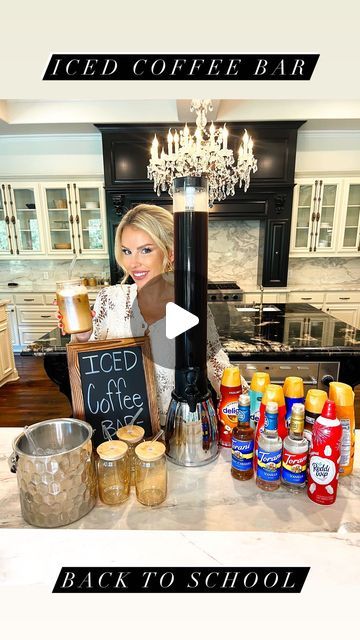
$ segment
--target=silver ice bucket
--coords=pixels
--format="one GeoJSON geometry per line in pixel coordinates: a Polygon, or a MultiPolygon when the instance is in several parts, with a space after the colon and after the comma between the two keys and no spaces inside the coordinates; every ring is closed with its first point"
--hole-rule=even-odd
{"type": "Polygon", "coordinates": [[[21,509],[23,517],[29,524],[41,527],[55,527],[67,525],[79,519],[89,512],[95,504],[97,495],[97,480],[91,438],[93,430],[88,423],[74,419],[57,419],[33,424],[16,438],[13,444],[14,455],[12,460],[16,471],[20,495],[21,509]]]}

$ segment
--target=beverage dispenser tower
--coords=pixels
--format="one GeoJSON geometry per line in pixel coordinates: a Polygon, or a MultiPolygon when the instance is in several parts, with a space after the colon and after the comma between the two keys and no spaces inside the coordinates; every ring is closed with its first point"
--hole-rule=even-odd
{"type": "Polygon", "coordinates": [[[173,188],[174,230],[175,303],[199,318],[199,324],[176,337],[175,384],[167,415],[165,434],[168,458],[175,463],[184,466],[201,466],[214,460],[219,452],[219,446],[216,413],[207,381],[207,293],[208,245],[208,186],[206,177],[188,177],[175,178],[173,188]]]}

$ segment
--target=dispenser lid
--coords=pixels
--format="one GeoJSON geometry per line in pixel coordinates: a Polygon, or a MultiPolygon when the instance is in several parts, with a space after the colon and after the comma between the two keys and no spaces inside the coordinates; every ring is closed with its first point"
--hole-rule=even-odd
{"type": "Polygon", "coordinates": [[[144,438],[145,430],[141,426],[135,425],[128,425],[130,426],[125,426],[118,429],[116,433],[117,437],[122,441],[128,442],[132,444],[138,443],[144,438]]]}
{"type": "Polygon", "coordinates": [[[304,398],[304,389],[303,380],[301,377],[293,376],[289,376],[285,378],[283,386],[284,395],[288,397],[299,398],[304,398]]]}
{"type": "Polygon", "coordinates": [[[159,459],[164,455],[165,451],[165,446],[163,443],[155,441],[155,442],[148,441],[139,444],[135,449],[135,453],[139,459],[145,462],[150,462],[155,461],[159,459]]]}
{"type": "Polygon", "coordinates": [[[104,460],[110,461],[114,461],[122,458],[126,454],[128,450],[128,446],[125,442],[121,441],[107,441],[100,444],[97,448],[97,452],[100,458],[104,460]]]}
{"type": "Polygon", "coordinates": [[[334,401],[337,406],[344,406],[342,407],[351,406],[354,404],[354,395],[355,395],[351,386],[345,383],[333,381],[334,382],[330,382],[329,389],[329,399],[334,401]]]}

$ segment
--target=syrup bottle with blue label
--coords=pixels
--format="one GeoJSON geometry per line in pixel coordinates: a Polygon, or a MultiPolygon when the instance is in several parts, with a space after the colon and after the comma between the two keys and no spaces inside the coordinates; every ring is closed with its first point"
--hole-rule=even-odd
{"type": "Polygon", "coordinates": [[[289,435],[284,439],[283,446],[282,461],[281,478],[282,484],[288,488],[292,492],[297,492],[305,487],[306,483],[306,474],[309,448],[308,441],[304,436],[304,430],[305,408],[303,403],[293,403],[292,409],[289,435]]]}
{"type": "Polygon", "coordinates": [[[274,491],[280,487],[281,460],[282,456],[282,440],[278,434],[278,402],[268,402],[265,409],[265,414],[264,429],[259,438],[257,450],[257,470],[256,483],[258,487],[266,491],[274,491]]]}
{"type": "Polygon", "coordinates": [[[250,397],[245,394],[241,394],[239,398],[238,411],[238,423],[232,432],[232,454],[231,473],[233,477],[239,480],[247,480],[253,477],[254,441],[254,431],[250,425],[250,397]]]}

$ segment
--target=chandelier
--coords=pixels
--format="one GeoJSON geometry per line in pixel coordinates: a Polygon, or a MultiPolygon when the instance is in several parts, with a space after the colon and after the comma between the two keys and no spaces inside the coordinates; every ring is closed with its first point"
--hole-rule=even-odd
{"type": "Polygon", "coordinates": [[[216,129],[213,122],[207,129],[207,111],[213,111],[213,106],[211,100],[192,100],[190,110],[196,113],[196,130],[193,136],[187,125],[178,133],[176,129],[173,134],[170,128],[167,138],[167,154],[163,146],[159,157],[159,142],[155,133],[151,148],[151,156],[147,167],[148,173],[148,178],[154,181],[154,189],[159,197],[161,191],[167,191],[173,197],[172,185],[174,178],[184,176],[196,176],[207,175],[209,188],[209,206],[213,206],[214,200],[222,200],[234,195],[236,186],[243,187],[245,192],[249,188],[251,171],[257,172],[257,162],[253,154],[253,142],[246,129],[239,148],[237,162],[235,162],[233,151],[228,148],[228,140],[229,132],[225,123],[222,128],[216,129]]]}

